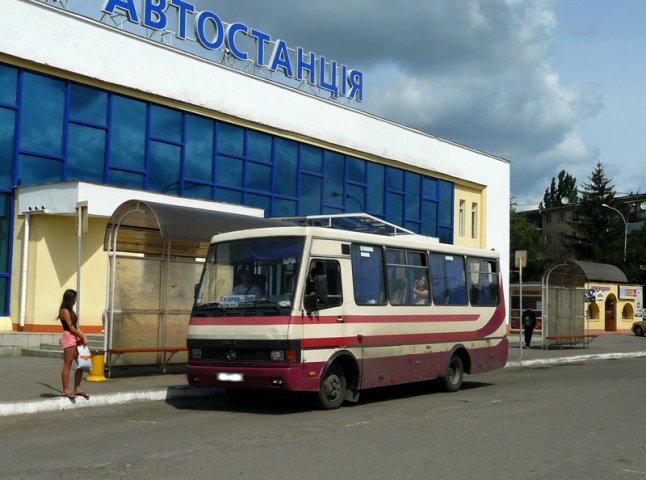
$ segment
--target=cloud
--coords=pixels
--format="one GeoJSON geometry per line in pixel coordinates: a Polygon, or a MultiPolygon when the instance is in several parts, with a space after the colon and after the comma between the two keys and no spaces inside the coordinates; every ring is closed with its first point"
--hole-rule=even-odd
{"type": "Polygon", "coordinates": [[[564,164],[578,173],[596,163],[599,152],[586,146],[580,134],[581,120],[596,116],[603,109],[603,100],[598,93],[565,86],[554,66],[556,18],[553,1],[493,0],[409,0],[402,2],[387,0],[329,0],[325,2],[237,0],[201,0],[197,6],[215,11],[227,22],[243,21],[293,46],[300,46],[364,72],[365,98],[361,109],[446,139],[504,157],[512,163],[512,194],[540,200],[545,188],[564,164]]]}

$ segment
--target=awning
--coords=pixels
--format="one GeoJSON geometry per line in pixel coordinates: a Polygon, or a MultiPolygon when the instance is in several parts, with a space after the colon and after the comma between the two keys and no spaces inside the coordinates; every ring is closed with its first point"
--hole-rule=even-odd
{"type": "Polygon", "coordinates": [[[256,228],[281,227],[288,226],[288,222],[217,211],[138,200],[129,200],[120,205],[111,216],[105,231],[104,242],[104,250],[113,249],[120,252],[143,253],[155,255],[165,254],[189,257],[205,257],[212,236],[219,233],[256,228]],[[114,242],[116,237],[116,246],[109,243],[114,242]]]}
{"type": "Polygon", "coordinates": [[[559,265],[558,263],[550,269],[549,280],[549,284],[553,286],[559,286],[570,287],[577,286],[582,287],[585,282],[625,283],[627,283],[627,278],[623,272],[616,266],[608,264],[571,260],[566,260],[559,265]]]}

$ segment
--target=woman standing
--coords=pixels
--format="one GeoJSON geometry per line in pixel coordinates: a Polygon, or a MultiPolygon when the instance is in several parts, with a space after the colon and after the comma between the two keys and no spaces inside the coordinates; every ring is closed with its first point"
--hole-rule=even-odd
{"type": "Polygon", "coordinates": [[[64,293],[58,316],[61,322],[64,332],[60,342],[64,352],[64,363],[61,376],[63,387],[63,394],[72,400],[78,395],[83,397],[89,400],[89,395],[82,391],[80,387],[83,374],[83,370],[77,368],[74,375],[74,388],[73,393],[70,393],[69,386],[69,380],[72,363],[77,354],[76,345],[87,344],[87,338],[83,332],[79,329],[77,316],[73,309],[77,299],[77,294],[75,290],[68,289],[64,293]]]}

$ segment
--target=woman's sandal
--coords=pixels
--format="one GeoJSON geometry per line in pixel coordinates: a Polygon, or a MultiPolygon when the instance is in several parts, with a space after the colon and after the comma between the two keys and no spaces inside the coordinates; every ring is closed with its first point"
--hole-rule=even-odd
{"type": "Polygon", "coordinates": [[[66,397],[73,403],[75,403],[76,399],[76,395],[74,394],[64,394],[61,396],[66,397]]]}
{"type": "Polygon", "coordinates": [[[80,396],[88,400],[90,399],[90,395],[84,392],[78,392],[74,395],[79,396],[80,396]]]}

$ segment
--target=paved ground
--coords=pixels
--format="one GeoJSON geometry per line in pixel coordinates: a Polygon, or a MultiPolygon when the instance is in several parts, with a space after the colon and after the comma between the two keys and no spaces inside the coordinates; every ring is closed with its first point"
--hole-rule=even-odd
{"type": "MultiPolygon", "coordinates": [[[[198,389],[188,386],[180,365],[163,376],[158,369],[121,369],[114,372],[113,377],[102,382],[84,381],[82,387],[92,397],[88,400],[80,397],[73,403],[62,395],[60,375],[63,360],[49,358],[0,356],[0,416],[24,414],[94,406],[102,406],[137,401],[161,400],[192,396],[206,396],[220,393],[219,389],[198,389]]],[[[540,336],[534,338],[532,349],[519,349],[517,333],[509,336],[510,344],[507,368],[531,367],[536,365],[631,357],[646,357],[646,337],[637,337],[631,334],[608,334],[597,337],[585,348],[541,349],[540,336]]]]}

